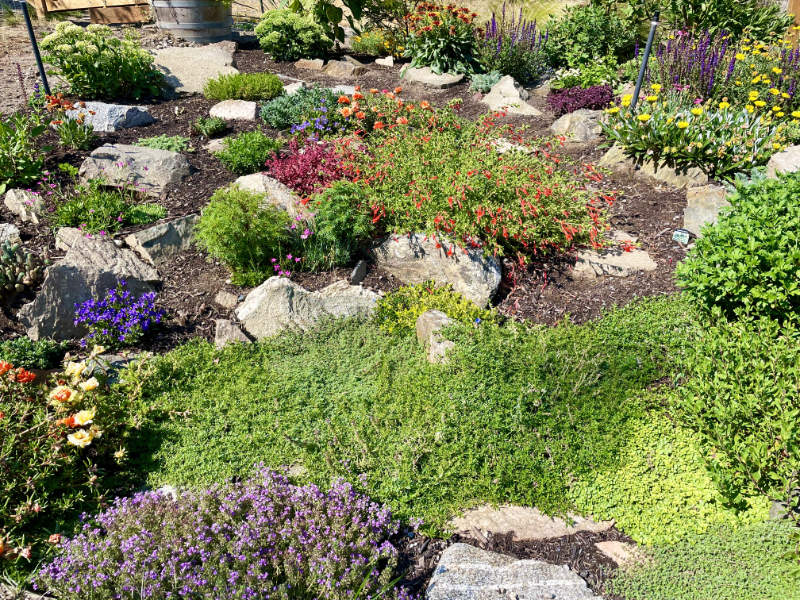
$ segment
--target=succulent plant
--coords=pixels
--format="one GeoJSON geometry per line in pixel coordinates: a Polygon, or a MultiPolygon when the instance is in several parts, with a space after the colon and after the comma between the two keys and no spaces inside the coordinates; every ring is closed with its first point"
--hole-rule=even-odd
{"type": "Polygon", "coordinates": [[[20,245],[5,241],[0,247],[0,298],[16,292],[20,292],[39,281],[42,277],[45,264],[40,258],[20,245]]]}

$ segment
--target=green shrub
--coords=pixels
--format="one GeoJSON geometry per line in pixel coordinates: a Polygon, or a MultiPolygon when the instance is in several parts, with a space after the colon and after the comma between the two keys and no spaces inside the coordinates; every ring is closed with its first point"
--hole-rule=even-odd
{"type": "Polygon", "coordinates": [[[0,359],[26,369],[49,369],[58,366],[66,351],[68,346],[67,342],[59,342],[46,338],[35,341],[26,336],[21,336],[0,343],[0,359]]]}
{"type": "Polygon", "coordinates": [[[764,180],[752,185],[740,185],[728,198],[732,206],[720,216],[717,224],[705,227],[695,246],[677,269],[677,281],[689,296],[711,314],[733,319],[742,314],[767,316],[779,320],[797,320],[800,314],[800,205],[796,200],[800,191],[800,172],[781,176],[778,180],[764,180]]]}
{"type": "Polygon", "coordinates": [[[622,59],[628,59],[633,51],[637,33],[637,24],[624,17],[613,6],[607,7],[599,6],[597,2],[586,5],[570,7],[554,22],[548,23],[548,38],[545,48],[554,67],[578,67],[589,64],[596,60],[610,55],[622,59]]]}
{"type": "Polygon", "coordinates": [[[66,370],[51,382],[39,381],[34,374],[9,363],[0,363],[0,434],[3,462],[3,476],[0,480],[0,550],[0,571],[18,576],[29,570],[55,547],[61,535],[70,533],[82,511],[94,511],[108,500],[110,476],[114,463],[123,461],[126,441],[133,428],[141,423],[142,414],[128,395],[112,395],[106,387],[89,373],[84,363],[68,363],[66,370]]]}
{"type": "Polygon", "coordinates": [[[369,213],[366,193],[361,186],[345,181],[338,181],[312,199],[308,206],[315,216],[312,225],[313,233],[303,241],[298,249],[303,255],[303,268],[307,270],[329,270],[336,266],[344,266],[349,264],[355,254],[371,236],[374,228],[369,213]]]}
{"type": "Polygon", "coordinates": [[[94,179],[83,185],[77,186],[69,192],[60,191],[54,198],[55,210],[50,216],[50,223],[54,228],[65,227],[77,227],[84,233],[107,235],[115,233],[124,226],[154,222],[166,216],[166,208],[156,203],[139,204],[139,195],[135,190],[124,187],[107,187],[102,179],[94,179]]]}
{"type": "Polygon", "coordinates": [[[283,84],[275,74],[263,73],[245,73],[223,74],[214,79],[208,80],[204,88],[204,96],[209,99],[221,101],[231,99],[252,101],[269,100],[281,95],[283,91],[283,84]]]}
{"type": "Polygon", "coordinates": [[[470,90],[482,93],[488,93],[495,84],[499,82],[503,75],[498,71],[492,71],[485,74],[473,74],[470,80],[470,90]]]}
{"type": "Polygon", "coordinates": [[[217,117],[200,117],[193,123],[192,128],[194,132],[206,138],[214,138],[219,136],[226,131],[228,126],[224,119],[217,117]]]}
{"type": "Polygon", "coordinates": [[[184,152],[191,149],[190,140],[186,137],[177,135],[173,136],[168,136],[164,134],[156,136],[139,138],[135,145],[155,149],[176,152],[184,152]]]}
{"type": "Polygon", "coordinates": [[[800,329],[795,325],[781,326],[773,320],[762,318],[757,320],[714,324],[707,328],[701,340],[692,347],[685,360],[685,383],[679,390],[678,407],[681,420],[697,432],[708,447],[711,472],[727,500],[734,506],[742,506],[747,496],[758,494],[787,503],[796,510],[800,509],[800,498],[795,491],[800,485],[800,360],[800,329]]]}
{"type": "Polygon", "coordinates": [[[263,206],[264,200],[262,195],[243,190],[235,186],[216,191],[204,209],[195,230],[195,236],[200,246],[213,257],[220,260],[231,269],[235,284],[255,286],[261,283],[272,274],[272,258],[281,259],[285,254],[290,242],[289,229],[289,217],[285,212],[273,206],[263,206]]]}
{"type": "Polygon", "coordinates": [[[141,458],[150,485],[197,485],[247,474],[255,463],[305,466],[308,480],[322,484],[340,475],[365,474],[368,493],[376,500],[390,504],[399,518],[424,517],[424,532],[440,534],[454,513],[481,503],[504,502],[538,507],[549,514],[573,509],[568,490],[570,480],[610,468],[631,435],[627,424],[642,417],[644,390],[674,370],[675,355],[694,331],[694,314],[685,304],[670,298],[636,303],[585,326],[531,327],[516,325],[453,328],[455,347],[446,366],[428,364],[414,336],[391,335],[371,323],[348,320],[322,326],[309,332],[282,335],[244,348],[229,347],[220,353],[206,342],[193,342],[147,363],[145,377],[125,372],[122,376],[146,403],[163,410],[163,417],[130,454],[141,458]]]}
{"type": "Polygon", "coordinates": [[[259,130],[240,133],[235,136],[227,138],[223,141],[223,149],[215,154],[222,162],[227,169],[236,174],[241,175],[254,173],[264,170],[266,161],[274,155],[283,145],[283,140],[271,138],[259,130]]]}
{"type": "Polygon", "coordinates": [[[15,113],[8,117],[0,116],[0,195],[9,187],[30,185],[40,177],[44,163],[44,154],[37,146],[37,139],[45,132],[46,128],[37,113],[29,114],[15,113]]]}
{"type": "Polygon", "coordinates": [[[551,89],[558,90],[580,87],[585,89],[595,86],[607,84],[613,86],[618,82],[618,66],[615,57],[604,57],[579,67],[565,69],[558,71],[550,82],[551,89]]]}
{"type": "Polygon", "coordinates": [[[65,21],[56,25],[55,31],[42,39],[40,45],[43,51],[43,60],[54,67],[54,72],[69,83],[71,93],[81,98],[94,100],[103,99],[139,99],[144,97],[160,95],[165,76],[154,66],[154,56],[141,47],[131,33],[123,40],[115,36],[111,28],[105,25],[92,24],[85,28],[65,21]]]}
{"type": "Polygon", "coordinates": [[[269,125],[277,129],[287,129],[294,124],[301,123],[306,116],[323,104],[327,107],[335,107],[338,97],[328,88],[313,87],[309,88],[302,88],[290,95],[278,97],[262,106],[260,116],[269,125]]]}
{"type": "Polygon", "coordinates": [[[793,549],[789,537],[793,528],[787,523],[769,522],[736,529],[724,526],[684,541],[677,545],[655,549],[650,554],[650,559],[632,568],[618,571],[610,586],[613,592],[629,600],[800,600],[800,588],[792,563],[781,556],[793,549]]]}
{"type": "Polygon", "coordinates": [[[268,10],[254,30],[262,49],[276,60],[283,61],[291,61],[303,58],[310,58],[323,57],[333,43],[325,34],[323,28],[319,25],[309,16],[298,14],[288,9],[268,10]]]}
{"type": "Polygon", "coordinates": [[[708,473],[699,436],[672,423],[661,411],[650,414],[644,420],[630,424],[631,434],[619,457],[619,464],[573,483],[572,492],[578,510],[597,519],[614,519],[618,527],[640,544],[663,545],[689,540],[715,526],[724,525],[736,527],[744,523],[766,520],[769,506],[763,499],[751,502],[755,508],[739,515],[725,508],[724,499],[708,473]]]}
{"type": "Polygon", "coordinates": [[[60,145],[65,148],[76,150],[88,150],[97,137],[94,133],[93,125],[84,122],[82,116],[76,119],[69,118],[65,116],[59,121],[55,121],[55,129],[58,136],[60,145]]]}
{"type": "Polygon", "coordinates": [[[421,2],[416,6],[415,10],[407,19],[409,30],[405,43],[404,56],[411,58],[410,67],[429,67],[436,73],[462,73],[470,75],[483,69],[477,60],[477,41],[473,21],[477,15],[464,8],[458,8],[453,5],[444,6],[426,2],[421,2]]]}
{"type": "Polygon", "coordinates": [[[393,35],[386,31],[378,29],[364,31],[352,39],[352,49],[353,53],[375,57],[381,57],[393,54],[397,48],[397,43],[393,35]]]}
{"type": "Polygon", "coordinates": [[[417,317],[429,310],[438,310],[443,312],[455,321],[468,325],[479,323],[497,323],[499,319],[496,312],[480,308],[461,294],[453,291],[451,285],[437,286],[433,280],[419,284],[406,286],[388,294],[379,300],[375,312],[375,321],[386,331],[405,335],[415,332],[417,317]]]}

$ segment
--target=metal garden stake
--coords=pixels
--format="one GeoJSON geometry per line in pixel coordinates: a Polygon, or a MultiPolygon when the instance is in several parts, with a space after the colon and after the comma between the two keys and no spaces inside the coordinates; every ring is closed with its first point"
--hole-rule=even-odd
{"type": "Polygon", "coordinates": [[[643,58],[638,75],[634,93],[631,102],[631,108],[635,107],[638,100],[645,73],[648,63],[656,31],[659,21],[660,11],[657,10],[652,20],[648,38],[644,52],[643,58]]]}
{"type": "Polygon", "coordinates": [[[29,37],[37,64],[38,69],[45,93],[50,96],[51,93],[43,64],[30,17],[26,1],[22,0],[19,4],[25,20],[29,37]]]}

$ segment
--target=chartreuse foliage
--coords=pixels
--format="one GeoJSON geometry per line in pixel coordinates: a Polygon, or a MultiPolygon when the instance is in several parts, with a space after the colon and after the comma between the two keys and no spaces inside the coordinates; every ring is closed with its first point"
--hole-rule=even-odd
{"type": "Polygon", "coordinates": [[[769,503],[762,499],[753,501],[755,507],[739,515],[726,508],[724,499],[707,470],[700,436],[678,426],[661,413],[654,413],[630,425],[631,434],[620,454],[619,464],[593,474],[589,478],[576,482],[572,490],[578,509],[597,518],[614,519],[619,527],[638,542],[650,545],[665,545],[692,539],[715,525],[738,526],[742,523],[763,521],[767,516],[769,503]]]}
{"type": "Polygon", "coordinates": [[[204,484],[248,473],[254,463],[303,465],[309,480],[324,484],[339,475],[365,474],[371,497],[389,503],[401,518],[424,517],[428,532],[440,532],[454,512],[480,502],[514,502],[556,512],[573,509],[568,490],[570,480],[610,469],[631,438],[630,424],[645,417],[648,402],[642,391],[670,371],[675,356],[694,330],[691,308],[678,301],[661,299],[641,302],[584,326],[526,327],[518,324],[470,326],[450,331],[457,345],[447,366],[429,365],[414,337],[384,334],[374,323],[340,321],[301,335],[288,334],[245,347],[229,347],[219,352],[206,342],[193,342],[150,361],[146,376],[122,375],[147,403],[158,406],[164,415],[154,428],[144,432],[135,453],[150,485],[204,484]]]}

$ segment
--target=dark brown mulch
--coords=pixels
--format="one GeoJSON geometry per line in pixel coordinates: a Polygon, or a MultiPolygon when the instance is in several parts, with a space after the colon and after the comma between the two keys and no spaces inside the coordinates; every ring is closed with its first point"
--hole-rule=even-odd
{"type": "Polygon", "coordinates": [[[481,539],[462,536],[457,534],[448,539],[429,538],[409,532],[397,543],[401,554],[399,567],[404,573],[403,580],[399,583],[421,598],[428,585],[443,551],[452,544],[462,542],[485,550],[523,559],[537,560],[558,565],[568,565],[570,569],[584,579],[592,590],[610,600],[617,600],[617,596],[606,591],[606,583],[616,570],[616,564],[594,546],[597,542],[608,541],[632,542],[630,538],[615,528],[602,532],[580,532],[562,537],[527,541],[516,541],[512,533],[504,534],[480,533],[481,539]]]}

